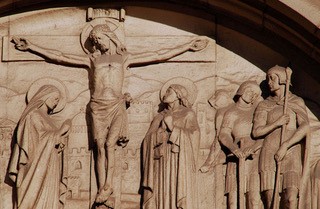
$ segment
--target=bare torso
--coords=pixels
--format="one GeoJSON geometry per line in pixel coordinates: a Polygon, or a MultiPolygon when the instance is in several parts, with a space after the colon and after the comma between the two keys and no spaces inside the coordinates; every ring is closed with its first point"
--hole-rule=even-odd
{"type": "Polygon", "coordinates": [[[92,74],[91,80],[93,88],[91,99],[94,100],[112,100],[118,98],[122,96],[122,89],[124,78],[124,59],[122,55],[111,55],[103,54],[100,56],[94,57],[90,57],[92,74]]]}

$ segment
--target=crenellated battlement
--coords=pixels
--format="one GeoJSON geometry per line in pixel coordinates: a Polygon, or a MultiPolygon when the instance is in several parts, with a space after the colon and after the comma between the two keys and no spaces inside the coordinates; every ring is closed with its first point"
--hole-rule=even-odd
{"type": "Polygon", "coordinates": [[[68,151],[69,155],[73,156],[74,155],[90,155],[91,151],[89,150],[85,147],[79,147],[81,148],[72,147],[74,148],[69,148],[68,151]]]}

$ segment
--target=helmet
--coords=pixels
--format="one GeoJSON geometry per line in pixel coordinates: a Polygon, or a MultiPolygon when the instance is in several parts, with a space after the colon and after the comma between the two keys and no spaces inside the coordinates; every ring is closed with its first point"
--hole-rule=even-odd
{"type": "Polygon", "coordinates": [[[257,93],[261,91],[259,85],[254,81],[246,81],[242,83],[239,87],[236,93],[236,95],[240,96],[244,94],[244,93],[247,88],[252,88],[256,93],[257,91],[257,93]]]}
{"type": "MultiPolygon", "coordinates": [[[[287,75],[286,74],[286,68],[276,65],[277,66],[275,66],[271,68],[267,71],[267,74],[276,74],[278,76],[279,80],[279,84],[286,84],[287,75]]],[[[291,70],[290,67],[289,70],[291,70]]]]}

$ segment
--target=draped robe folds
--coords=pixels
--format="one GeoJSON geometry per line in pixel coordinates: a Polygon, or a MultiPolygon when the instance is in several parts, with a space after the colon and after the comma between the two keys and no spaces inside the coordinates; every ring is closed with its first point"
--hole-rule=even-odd
{"type": "Polygon", "coordinates": [[[197,199],[198,199],[196,178],[197,168],[197,160],[200,138],[200,133],[198,124],[195,113],[191,109],[180,106],[177,110],[171,112],[173,119],[173,130],[169,131],[164,127],[163,120],[170,111],[164,111],[155,117],[143,142],[143,174],[142,185],[144,190],[143,199],[143,209],[174,209],[178,208],[187,209],[198,209],[197,199]]]}
{"type": "MultiPolygon", "coordinates": [[[[309,135],[310,141],[309,146],[310,150],[309,151],[310,153],[306,161],[305,169],[303,172],[302,181],[299,193],[299,209],[320,209],[320,197],[319,199],[320,193],[320,151],[319,130],[317,126],[315,130],[311,130],[310,137],[309,135]]],[[[307,138],[308,141],[308,135],[307,138]]],[[[308,147],[308,142],[307,145],[308,147]]]]}
{"type": "Polygon", "coordinates": [[[59,139],[58,130],[51,121],[48,115],[43,114],[37,109],[36,109],[29,112],[19,123],[17,141],[14,148],[9,167],[9,175],[16,175],[17,197],[18,195],[17,205],[19,209],[57,209],[61,208],[62,199],[65,195],[66,189],[65,181],[63,184],[64,179],[61,175],[62,169],[62,144],[57,145],[60,141],[59,139]]]}
{"type": "MultiPolygon", "coordinates": [[[[319,173],[316,172],[316,168],[320,171],[320,166],[317,168],[317,165],[314,160],[311,159],[310,152],[310,143],[311,137],[309,131],[306,135],[305,139],[303,139],[298,143],[293,146],[288,150],[286,155],[282,161],[282,164],[287,163],[284,165],[291,165],[290,169],[291,168],[300,166],[302,168],[299,174],[299,179],[295,180],[299,186],[299,209],[320,209],[319,202],[319,198],[320,185],[319,181],[316,181],[315,178],[319,178],[319,173]],[[298,156],[299,160],[292,159],[289,163],[290,157],[295,157],[298,153],[301,156],[298,156]],[[291,151],[296,148],[299,145],[300,152],[295,151],[291,151]]],[[[288,112],[293,112],[300,121],[301,124],[303,121],[309,124],[309,120],[305,105],[303,100],[295,95],[290,93],[288,99],[288,112]]],[[[255,121],[260,119],[259,111],[264,110],[273,109],[275,101],[272,101],[272,98],[268,98],[265,101],[260,103],[256,111],[255,121]]],[[[275,160],[269,162],[270,164],[274,164],[273,169],[275,171],[275,160]]],[[[278,130],[278,137],[274,137],[274,139],[279,138],[280,134],[280,130],[278,130]]],[[[289,131],[287,128],[287,138],[289,135],[289,131]]],[[[266,147],[270,150],[271,146],[266,147]]],[[[283,101],[282,103],[276,105],[283,105],[283,101]]],[[[275,144],[274,142],[271,143],[275,144]]],[[[261,161],[261,154],[260,159],[261,161]]]]}

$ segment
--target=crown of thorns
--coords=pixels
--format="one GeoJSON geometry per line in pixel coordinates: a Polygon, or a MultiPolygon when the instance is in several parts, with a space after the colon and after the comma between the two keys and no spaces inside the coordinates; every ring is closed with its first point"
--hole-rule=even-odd
{"type": "Polygon", "coordinates": [[[101,24],[94,26],[89,35],[90,39],[92,39],[96,34],[96,33],[100,32],[104,32],[105,33],[110,34],[110,33],[115,35],[115,34],[114,30],[115,31],[118,29],[119,25],[114,29],[112,31],[111,28],[106,24],[101,24]]]}

